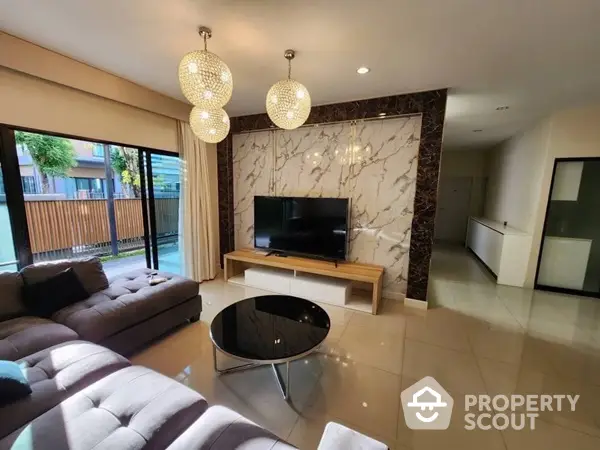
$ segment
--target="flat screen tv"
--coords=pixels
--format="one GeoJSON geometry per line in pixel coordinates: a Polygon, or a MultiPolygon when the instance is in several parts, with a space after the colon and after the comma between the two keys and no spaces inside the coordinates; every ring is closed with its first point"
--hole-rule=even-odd
{"type": "Polygon", "coordinates": [[[346,254],[349,216],[349,199],[325,198],[279,197],[254,196],[254,226],[255,248],[269,250],[274,252],[340,261],[346,259],[346,254]]]}

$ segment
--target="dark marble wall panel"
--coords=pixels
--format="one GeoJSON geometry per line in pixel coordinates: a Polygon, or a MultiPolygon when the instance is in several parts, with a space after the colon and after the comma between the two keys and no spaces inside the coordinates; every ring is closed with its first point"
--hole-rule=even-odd
{"type": "Polygon", "coordinates": [[[234,227],[233,194],[233,170],[232,147],[232,136],[230,133],[226,139],[217,144],[218,183],[218,192],[220,246],[221,265],[223,265],[223,255],[234,249],[234,227]]]}
{"type": "MultiPolygon", "coordinates": [[[[432,250],[442,138],[447,93],[446,89],[440,90],[370,99],[313,107],[306,123],[307,125],[378,117],[381,112],[389,116],[408,114],[422,114],[422,130],[418,161],[417,181],[411,237],[407,297],[426,301],[429,270],[432,250]]],[[[231,135],[218,145],[220,237],[222,255],[234,249],[232,140],[231,135]]],[[[260,130],[272,128],[272,123],[266,114],[231,118],[231,133],[260,130]]]]}

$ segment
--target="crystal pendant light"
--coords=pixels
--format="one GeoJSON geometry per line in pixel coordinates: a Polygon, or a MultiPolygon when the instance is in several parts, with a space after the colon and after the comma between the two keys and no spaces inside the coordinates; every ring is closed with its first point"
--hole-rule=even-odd
{"type": "Polygon", "coordinates": [[[295,80],[291,79],[291,61],[295,56],[295,50],[286,50],[284,56],[288,61],[288,78],[280,81],[274,84],[267,93],[266,102],[266,107],[268,115],[275,125],[281,128],[291,130],[299,127],[304,124],[310,114],[311,104],[310,94],[304,85],[295,80]]]}
{"type": "Polygon", "coordinates": [[[207,41],[212,35],[211,29],[204,27],[199,27],[199,33],[204,41],[204,50],[196,50],[186,54],[180,62],[178,70],[180,86],[183,94],[192,104],[203,108],[214,109],[222,108],[231,98],[233,87],[232,75],[228,66],[215,54],[207,51],[207,41]]]}
{"type": "Polygon", "coordinates": [[[230,128],[230,121],[226,112],[222,109],[207,109],[194,106],[190,114],[190,126],[195,135],[203,141],[209,143],[217,143],[223,140],[228,135],[230,128]]]}

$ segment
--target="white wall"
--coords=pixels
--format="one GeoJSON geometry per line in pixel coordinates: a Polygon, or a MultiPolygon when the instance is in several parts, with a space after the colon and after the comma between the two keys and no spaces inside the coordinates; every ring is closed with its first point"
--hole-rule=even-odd
{"type": "Polygon", "coordinates": [[[549,198],[554,163],[556,158],[567,158],[600,157],[600,105],[591,105],[586,107],[570,109],[556,113],[550,118],[550,134],[547,147],[547,157],[544,162],[540,185],[540,190],[538,206],[535,216],[535,221],[533,229],[533,243],[527,277],[529,283],[533,286],[542,236],[544,220],[549,198]]]}
{"type": "Polygon", "coordinates": [[[127,80],[26,41],[0,31],[0,65],[12,70],[97,96],[129,105],[141,109],[172,118],[188,121],[191,105],[151,90],[127,80]]]}
{"type": "Polygon", "coordinates": [[[539,253],[555,158],[600,157],[600,104],[557,112],[535,126],[501,145],[492,151],[490,163],[490,176],[485,208],[485,217],[502,222],[506,221],[512,226],[531,234],[533,238],[528,264],[526,286],[533,287],[539,253]]]}
{"type": "Polygon", "coordinates": [[[535,222],[535,217],[541,191],[541,183],[546,155],[549,132],[549,122],[544,122],[514,137],[491,150],[490,155],[489,175],[484,214],[486,218],[500,222],[508,222],[509,226],[532,233],[535,222]]]}
{"type": "Polygon", "coordinates": [[[177,132],[176,119],[187,121],[192,106],[103,71],[0,31],[0,122],[10,125],[121,143],[137,146],[142,146],[177,152],[177,132]]]}
{"type": "Polygon", "coordinates": [[[87,138],[96,139],[177,152],[177,136],[176,119],[153,113],[118,102],[97,96],[21,73],[0,66],[0,123],[87,138]]]}

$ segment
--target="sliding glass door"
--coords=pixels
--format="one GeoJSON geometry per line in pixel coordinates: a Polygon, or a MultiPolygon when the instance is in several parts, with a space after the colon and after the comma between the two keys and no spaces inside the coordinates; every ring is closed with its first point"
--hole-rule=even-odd
{"type": "Polygon", "coordinates": [[[560,160],[556,162],[551,191],[545,222],[536,284],[537,288],[561,291],[600,297],[600,158],[580,160],[560,160]]]}
{"type": "Polygon", "coordinates": [[[0,125],[1,138],[0,179],[0,271],[12,271],[34,262],[91,256],[100,257],[108,277],[144,267],[182,273],[179,254],[179,221],[180,161],[177,156],[156,150],[132,148],[126,146],[44,133],[12,129],[0,125]]]}
{"type": "Polygon", "coordinates": [[[10,214],[6,198],[6,191],[4,185],[4,178],[2,172],[2,166],[0,162],[0,272],[18,271],[18,262],[15,250],[10,220],[10,214]]]}
{"type": "Polygon", "coordinates": [[[179,157],[170,154],[148,151],[146,158],[145,170],[145,178],[147,182],[147,191],[152,253],[152,267],[164,271],[180,274],[184,274],[182,263],[182,257],[179,245],[180,186],[181,166],[181,161],[179,157]]]}

